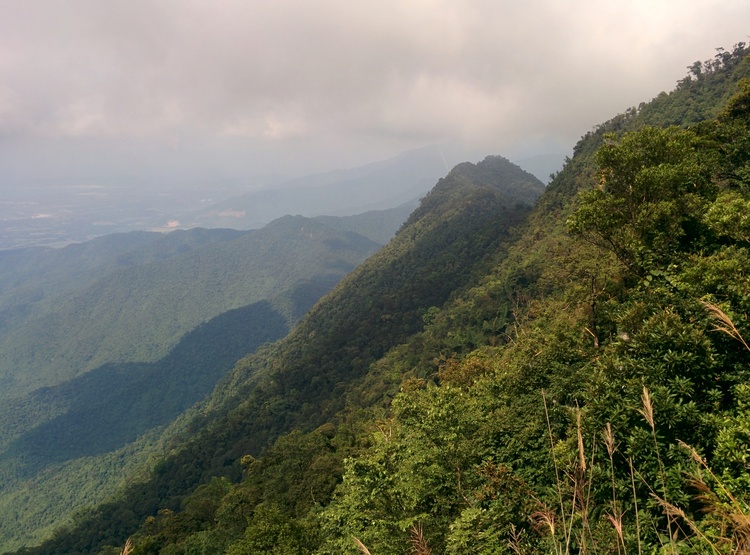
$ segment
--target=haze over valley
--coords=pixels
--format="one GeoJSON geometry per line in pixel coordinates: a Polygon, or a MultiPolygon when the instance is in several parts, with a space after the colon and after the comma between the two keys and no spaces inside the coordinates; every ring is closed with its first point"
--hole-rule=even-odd
{"type": "MultiPolygon", "coordinates": [[[[671,89],[684,75],[684,67],[727,41],[727,36],[743,37],[747,6],[742,1],[695,1],[686,10],[675,0],[659,3],[578,1],[564,12],[539,0],[522,8],[511,3],[431,1],[411,5],[303,6],[296,2],[229,2],[219,10],[199,3],[177,4],[148,0],[134,4],[118,0],[104,7],[90,0],[77,0],[72,6],[32,0],[2,6],[0,31],[0,248],[36,245],[60,245],[118,231],[183,228],[198,226],[260,227],[284,213],[235,217],[248,207],[223,207],[224,217],[207,217],[210,205],[254,191],[293,186],[296,179],[367,166],[439,144],[445,150],[443,164],[427,164],[410,200],[414,201],[457,163],[500,153],[546,182],[581,135],[612,115],[671,89]]],[[[362,203],[343,211],[332,203],[332,215],[347,215],[390,206],[362,203]]],[[[324,213],[319,205],[308,213],[292,203],[290,212],[310,216],[324,213]]]]}

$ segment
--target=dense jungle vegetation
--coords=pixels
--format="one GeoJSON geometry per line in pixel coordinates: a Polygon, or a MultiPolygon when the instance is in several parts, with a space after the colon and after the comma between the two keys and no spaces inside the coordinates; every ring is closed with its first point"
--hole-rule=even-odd
{"type": "MultiPolygon", "coordinates": [[[[128,233],[55,250],[36,248],[7,253],[0,268],[0,309],[4,316],[0,331],[0,347],[6,355],[0,362],[1,397],[13,397],[39,387],[55,385],[110,362],[154,362],[167,354],[187,331],[226,311],[275,297],[305,281],[328,277],[333,284],[380,246],[355,233],[336,230],[321,222],[306,218],[286,216],[259,230],[241,232],[230,230],[192,230],[163,235],[155,233],[128,233]]],[[[302,315],[293,306],[278,306],[290,324],[302,315]]]]}
{"type": "Polygon", "coordinates": [[[83,514],[43,545],[19,553],[248,554],[317,554],[746,553],[750,547],[750,59],[744,43],[690,68],[690,75],[671,92],[618,116],[588,133],[530,211],[527,204],[541,187],[499,157],[456,167],[424,200],[391,242],[341,282],[286,339],[241,361],[208,401],[184,416],[171,452],[148,476],[126,488],[108,503],[83,514]]]}
{"type": "Polygon", "coordinates": [[[255,232],[196,229],[165,234],[144,232],[112,235],[59,249],[33,248],[0,252],[0,454],[0,550],[42,539],[79,508],[103,501],[169,442],[163,428],[196,402],[205,398],[240,358],[281,337],[350,270],[378,248],[376,244],[353,231],[361,224],[357,216],[346,219],[346,227],[335,229],[336,217],[325,222],[289,215],[255,232]]]}

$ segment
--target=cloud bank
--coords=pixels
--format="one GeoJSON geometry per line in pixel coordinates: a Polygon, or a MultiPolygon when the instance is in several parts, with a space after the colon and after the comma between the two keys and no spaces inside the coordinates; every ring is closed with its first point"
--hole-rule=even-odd
{"type": "MultiPolygon", "coordinates": [[[[746,0],[377,0],[224,0],[217,2],[190,0],[0,0],[0,142],[11,150],[21,143],[29,157],[37,149],[44,160],[58,144],[91,141],[123,151],[123,144],[158,145],[179,165],[181,155],[223,149],[255,159],[257,170],[298,172],[357,163],[438,141],[458,139],[498,152],[528,152],[572,143],[594,125],[675,85],[691,62],[713,56],[713,48],[747,40],[750,5],[746,0]]],[[[215,153],[215,164],[232,164],[223,153],[215,153]]],[[[249,172],[253,163],[239,164],[249,172]]]]}

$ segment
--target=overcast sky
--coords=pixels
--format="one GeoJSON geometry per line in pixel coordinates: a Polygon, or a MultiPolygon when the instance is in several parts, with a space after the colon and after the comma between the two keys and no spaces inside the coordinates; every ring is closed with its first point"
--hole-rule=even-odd
{"type": "Polygon", "coordinates": [[[136,179],[142,175],[176,181],[190,176],[240,177],[273,172],[292,175],[362,164],[435,142],[456,139],[514,159],[551,152],[569,152],[576,140],[593,126],[665,90],[671,90],[692,62],[713,57],[715,48],[750,40],[750,2],[744,0],[47,0],[0,0],[0,168],[4,185],[62,176],[75,180],[136,179]]]}

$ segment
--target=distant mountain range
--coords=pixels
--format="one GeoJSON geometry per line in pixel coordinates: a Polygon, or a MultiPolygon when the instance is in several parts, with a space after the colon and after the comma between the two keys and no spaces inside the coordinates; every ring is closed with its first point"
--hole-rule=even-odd
{"type": "Polygon", "coordinates": [[[389,209],[405,203],[415,203],[451,165],[472,156],[462,147],[446,144],[407,151],[393,158],[350,169],[337,170],[293,179],[276,179],[271,183],[214,182],[159,185],[129,184],[125,183],[66,187],[49,184],[13,191],[14,197],[0,200],[0,250],[32,246],[62,246],[108,234],[139,230],[166,231],[198,227],[246,229],[257,229],[283,215],[355,215],[367,211],[389,209]]]}
{"type": "Polygon", "coordinates": [[[407,152],[391,159],[345,170],[340,170],[299,178],[277,185],[273,188],[251,192],[219,202],[183,218],[180,223],[188,226],[215,227],[229,227],[237,229],[251,229],[260,227],[274,219],[286,214],[299,214],[310,217],[322,215],[335,216],[346,216],[371,211],[388,209],[407,203],[415,204],[447,170],[445,158],[440,147],[434,146],[407,152]]]}

